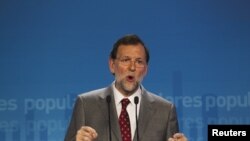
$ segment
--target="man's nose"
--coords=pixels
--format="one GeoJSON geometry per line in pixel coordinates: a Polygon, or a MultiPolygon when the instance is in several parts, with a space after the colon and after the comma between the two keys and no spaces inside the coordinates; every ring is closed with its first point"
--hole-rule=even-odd
{"type": "Polygon", "coordinates": [[[136,70],[136,66],[135,61],[133,61],[131,60],[129,67],[129,68],[131,71],[135,71],[136,70]]]}

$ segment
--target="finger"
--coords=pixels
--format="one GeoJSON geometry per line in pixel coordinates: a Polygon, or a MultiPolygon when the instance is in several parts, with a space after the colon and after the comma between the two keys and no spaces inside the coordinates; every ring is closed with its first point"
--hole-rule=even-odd
{"type": "Polygon", "coordinates": [[[90,138],[91,136],[87,134],[80,130],[77,132],[76,139],[76,141],[91,141],[90,138]]]}
{"type": "Polygon", "coordinates": [[[87,133],[93,137],[91,138],[96,138],[97,137],[97,133],[96,130],[91,127],[87,126],[84,126],[80,129],[84,131],[84,133],[87,133]]]}
{"type": "Polygon", "coordinates": [[[168,141],[174,141],[174,139],[173,138],[169,138],[168,141]]]}
{"type": "Polygon", "coordinates": [[[176,133],[172,136],[176,139],[184,137],[184,134],[183,133],[176,133]]]}
{"type": "Polygon", "coordinates": [[[94,139],[91,134],[92,133],[86,132],[88,131],[82,130],[81,129],[77,131],[76,140],[77,141],[93,141],[94,139]]]}
{"type": "Polygon", "coordinates": [[[173,135],[174,139],[178,141],[188,141],[188,140],[184,134],[182,133],[177,133],[173,135]]]}

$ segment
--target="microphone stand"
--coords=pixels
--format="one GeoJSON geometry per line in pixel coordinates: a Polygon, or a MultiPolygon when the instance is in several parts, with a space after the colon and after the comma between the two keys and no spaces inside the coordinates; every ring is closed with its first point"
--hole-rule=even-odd
{"type": "Polygon", "coordinates": [[[137,96],[134,98],[134,102],[136,106],[135,110],[136,124],[136,129],[137,137],[137,141],[139,141],[139,135],[138,122],[137,110],[137,106],[139,102],[139,98],[137,96]]]}

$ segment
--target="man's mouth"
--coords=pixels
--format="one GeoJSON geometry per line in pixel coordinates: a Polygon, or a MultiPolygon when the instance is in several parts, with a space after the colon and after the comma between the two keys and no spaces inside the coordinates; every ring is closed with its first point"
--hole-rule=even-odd
{"type": "Polygon", "coordinates": [[[134,81],[135,77],[131,75],[128,75],[126,78],[127,81],[132,82],[134,81]]]}

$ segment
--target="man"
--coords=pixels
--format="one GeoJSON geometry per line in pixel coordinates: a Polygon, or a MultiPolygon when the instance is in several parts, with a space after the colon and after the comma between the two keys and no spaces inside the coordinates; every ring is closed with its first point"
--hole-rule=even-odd
{"type": "Polygon", "coordinates": [[[109,57],[109,66],[111,73],[115,76],[115,81],[108,87],[96,90],[79,95],[76,101],[71,121],[64,141],[124,141],[187,141],[187,138],[183,134],[179,133],[178,124],[175,106],[170,102],[160,97],[153,94],[145,89],[141,84],[144,77],[147,74],[149,58],[150,58],[148,49],[145,46],[142,40],[136,35],[126,35],[118,40],[114,45],[109,57]]]}

